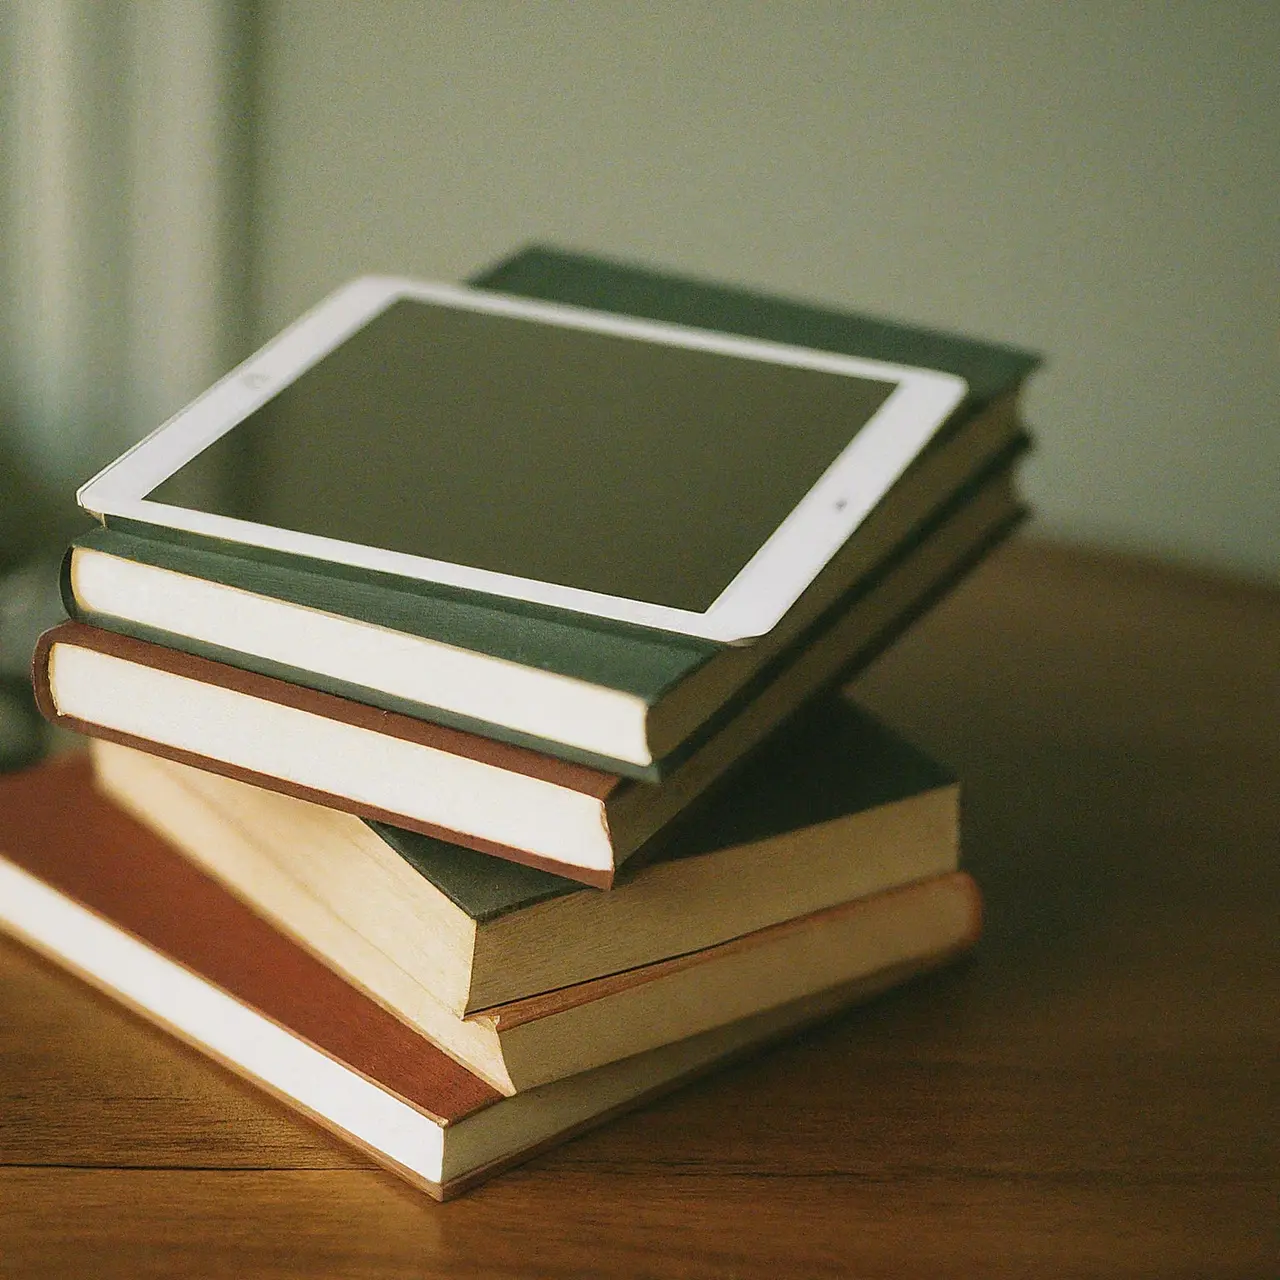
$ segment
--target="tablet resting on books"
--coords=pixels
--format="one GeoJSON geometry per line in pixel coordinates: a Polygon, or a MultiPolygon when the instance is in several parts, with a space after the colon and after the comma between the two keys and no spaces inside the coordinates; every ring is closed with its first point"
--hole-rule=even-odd
{"type": "Polygon", "coordinates": [[[80,505],[110,525],[144,529],[288,563],[329,565],[466,598],[500,599],[527,611],[563,612],[724,643],[742,643],[771,631],[965,398],[968,384],[955,374],[462,287],[365,277],[341,289],[81,489],[80,505]],[[202,466],[234,479],[220,490],[197,482],[202,466]]]}

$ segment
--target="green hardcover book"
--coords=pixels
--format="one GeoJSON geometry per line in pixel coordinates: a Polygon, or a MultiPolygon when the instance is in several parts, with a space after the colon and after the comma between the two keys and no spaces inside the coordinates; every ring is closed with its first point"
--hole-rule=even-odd
{"type": "Polygon", "coordinates": [[[748,646],[731,646],[320,562],[279,559],[153,527],[116,523],[76,540],[64,567],[64,593],[70,615],[82,621],[390,711],[399,712],[638,779],[656,781],[670,774],[711,719],[742,696],[762,672],[847,608],[859,588],[965,493],[1025,445],[1015,406],[1016,391],[1037,360],[1012,349],[781,301],[589,258],[534,247],[473,281],[484,288],[907,364],[926,365],[966,378],[970,396],[772,631],[748,646]]]}
{"type": "Polygon", "coordinates": [[[746,289],[705,282],[599,257],[534,245],[479,275],[473,283],[496,291],[766,339],[956,374],[968,382],[970,409],[992,403],[1018,385],[1040,365],[1039,357],[1022,349],[779,298],[746,289]]]}

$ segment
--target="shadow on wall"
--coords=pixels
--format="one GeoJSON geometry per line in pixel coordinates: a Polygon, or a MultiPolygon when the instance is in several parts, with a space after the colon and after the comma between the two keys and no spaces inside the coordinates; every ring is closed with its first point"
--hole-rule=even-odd
{"type": "Polygon", "coordinates": [[[0,417],[0,771],[20,767],[39,757],[49,743],[31,694],[29,673],[30,657],[38,634],[63,616],[58,589],[58,567],[63,547],[84,520],[70,501],[60,503],[31,469],[0,417]]]}

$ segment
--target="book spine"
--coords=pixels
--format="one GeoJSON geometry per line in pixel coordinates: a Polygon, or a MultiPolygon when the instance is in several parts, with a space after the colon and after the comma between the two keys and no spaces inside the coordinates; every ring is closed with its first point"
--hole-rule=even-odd
{"type": "MultiPolygon", "coordinates": [[[[808,686],[783,714],[792,715],[802,706],[843,686],[900,638],[909,627],[956,586],[1018,527],[1027,514],[1025,508],[1016,507],[995,523],[968,548],[934,581],[828,674],[808,686]]],[[[702,784],[696,784],[682,815],[692,815],[719,795],[754,756],[774,727],[770,727],[757,737],[754,729],[744,731],[748,741],[722,769],[718,769],[702,784]]],[[[669,820],[655,827],[623,858],[627,874],[649,861],[662,858],[671,833],[671,824],[669,820]]],[[[768,689],[760,691],[767,697],[768,689]]]]}
{"type": "MultiPolygon", "coordinates": [[[[912,528],[909,534],[822,613],[806,630],[767,662],[703,722],[699,729],[659,762],[663,778],[675,770],[728,725],[779,676],[872,592],[1001,476],[1009,474],[1030,443],[1026,434],[1017,437],[982,465],[963,486],[912,528]]],[[[902,620],[889,640],[871,645],[852,657],[836,678],[824,685],[821,693],[851,680],[934,603],[932,596],[902,620]]],[[[971,566],[967,564],[958,576],[963,576],[971,566]]]]}

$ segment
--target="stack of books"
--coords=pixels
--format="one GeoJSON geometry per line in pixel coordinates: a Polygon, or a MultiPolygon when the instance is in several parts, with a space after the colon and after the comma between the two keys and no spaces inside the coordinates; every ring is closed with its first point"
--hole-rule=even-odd
{"type": "Polygon", "coordinates": [[[981,899],[959,866],[958,787],[946,771],[846,700],[838,690],[1008,534],[1022,516],[1012,470],[1026,443],[1015,400],[1035,358],[1014,350],[792,304],[545,249],[529,249],[476,281],[480,288],[952,373],[965,379],[967,395],[770,631],[749,645],[732,645],[445,590],[428,592],[316,559],[293,562],[113,519],[73,543],[63,569],[69,621],[43,637],[35,655],[36,694],[48,718],[92,738],[91,761],[71,757],[0,784],[0,925],[341,1135],[434,1195],[442,1197],[714,1065],[960,954],[978,937],[981,899]]]}

